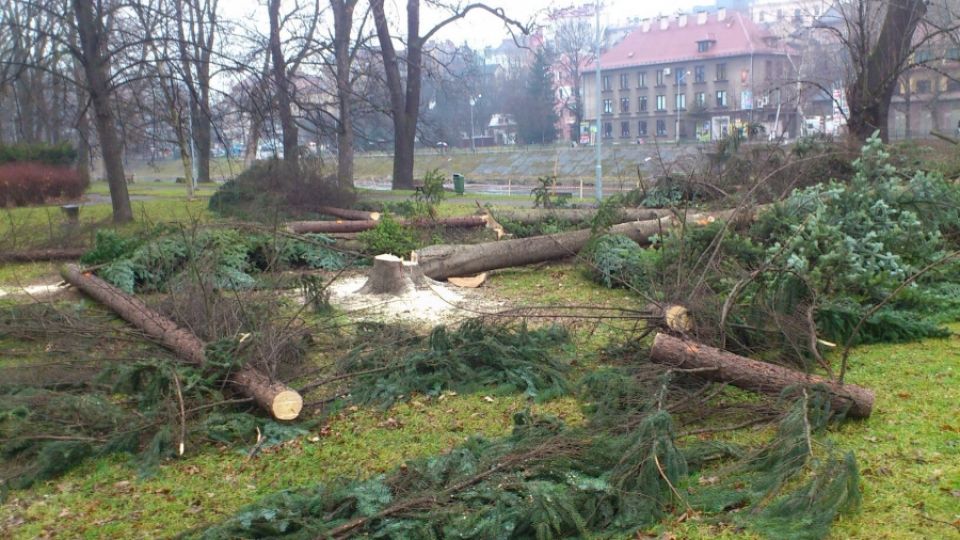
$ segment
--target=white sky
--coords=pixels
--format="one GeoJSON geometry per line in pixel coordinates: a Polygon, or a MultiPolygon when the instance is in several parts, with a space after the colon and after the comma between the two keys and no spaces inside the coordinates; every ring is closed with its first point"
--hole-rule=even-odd
{"type": "MultiPolygon", "coordinates": [[[[448,39],[457,44],[467,42],[471,47],[478,48],[488,45],[497,45],[508,35],[501,21],[486,12],[474,11],[463,20],[448,26],[437,35],[437,39],[448,39]]],[[[683,11],[689,12],[693,6],[707,4],[710,0],[675,0],[671,2],[656,0],[604,0],[600,24],[610,25],[625,21],[628,17],[649,17],[674,14],[683,11]]],[[[502,7],[508,16],[525,23],[533,18],[544,21],[546,10],[590,3],[585,0],[558,1],[554,0],[488,0],[488,4],[494,7],[502,7]]],[[[221,0],[221,8],[227,17],[265,30],[267,20],[265,3],[259,0],[221,0]]],[[[421,9],[421,32],[447,17],[443,11],[430,8],[423,1],[421,9]]],[[[388,9],[392,10],[394,25],[398,30],[405,27],[400,14],[405,14],[405,0],[387,0],[388,9]]],[[[285,0],[281,6],[283,10],[289,10],[294,4],[294,0],[285,0]]],[[[320,0],[321,9],[330,5],[324,0],[320,0]]],[[[303,4],[313,4],[308,0],[298,0],[303,4]]],[[[457,0],[446,0],[453,4],[457,0]]]]}

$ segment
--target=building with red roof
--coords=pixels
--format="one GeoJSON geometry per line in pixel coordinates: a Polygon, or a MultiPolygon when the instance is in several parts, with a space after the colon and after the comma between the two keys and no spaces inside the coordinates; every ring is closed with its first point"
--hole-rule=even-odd
{"type": "MultiPolygon", "coordinates": [[[[642,21],[641,26],[601,55],[600,136],[609,141],[632,142],[658,137],[668,140],[715,140],[730,136],[736,129],[746,134],[749,125],[761,128],[770,135],[795,136],[797,129],[796,93],[797,77],[789,48],[776,36],[754,22],[748,14],[721,9],[711,13],[704,12],[642,21]]],[[[583,75],[586,120],[595,123],[598,115],[594,65],[589,65],[583,75]]]]}

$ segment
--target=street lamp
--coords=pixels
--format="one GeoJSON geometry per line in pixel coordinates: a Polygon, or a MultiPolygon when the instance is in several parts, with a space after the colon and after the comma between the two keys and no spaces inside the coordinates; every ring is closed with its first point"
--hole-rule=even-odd
{"type": "Polygon", "coordinates": [[[680,102],[681,88],[683,88],[684,102],[684,109],[685,107],[685,99],[686,91],[685,93],[686,78],[691,75],[691,71],[682,72],[683,86],[677,84],[677,93],[675,97],[676,118],[675,133],[675,141],[678,145],[680,141],[680,115],[681,111],[680,102]]]}
{"type": "Polygon", "coordinates": [[[478,94],[476,97],[471,96],[469,100],[470,110],[471,134],[471,149],[475,154],[475,131],[474,112],[474,108],[478,99],[482,98],[482,94],[478,94]]]}

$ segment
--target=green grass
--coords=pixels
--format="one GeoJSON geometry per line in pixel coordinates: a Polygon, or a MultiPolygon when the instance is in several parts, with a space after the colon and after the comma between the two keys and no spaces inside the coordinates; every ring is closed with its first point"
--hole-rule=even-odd
{"type": "Polygon", "coordinates": [[[472,435],[503,436],[511,429],[513,413],[529,406],[535,411],[552,413],[575,423],[581,419],[576,401],[567,398],[540,405],[529,404],[520,396],[501,396],[488,400],[484,393],[462,396],[446,394],[442,400],[418,398],[384,412],[368,410],[347,411],[320,431],[268,450],[251,460],[242,451],[210,448],[188,449],[189,457],[165,464],[151,478],[138,478],[136,470],[122,458],[103,459],[90,462],[65,477],[28,492],[15,493],[0,511],[0,534],[4,523],[22,523],[6,531],[10,538],[34,538],[52,534],[60,538],[119,538],[166,537],[222,518],[274,491],[330,480],[338,476],[361,477],[389,470],[405,460],[446,451],[472,435]]]}

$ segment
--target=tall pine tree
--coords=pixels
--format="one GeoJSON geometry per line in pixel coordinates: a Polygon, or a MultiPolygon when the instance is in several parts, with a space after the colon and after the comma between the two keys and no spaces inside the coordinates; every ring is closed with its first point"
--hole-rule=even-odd
{"type": "Polygon", "coordinates": [[[523,142],[529,144],[546,144],[556,142],[558,135],[557,125],[559,118],[556,110],[557,104],[552,65],[552,54],[547,48],[541,47],[536,51],[534,61],[527,74],[524,94],[515,113],[518,125],[518,135],[523,142]]]}

